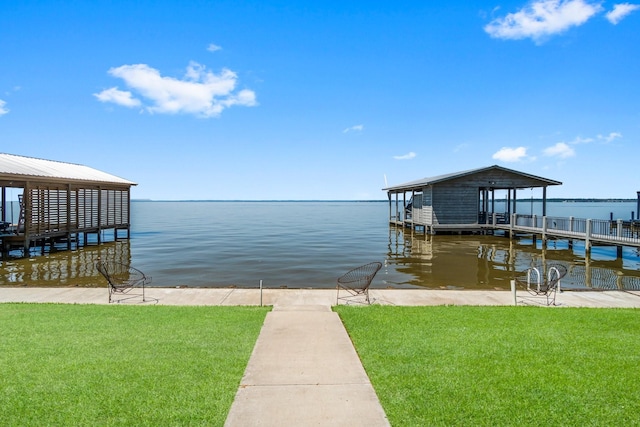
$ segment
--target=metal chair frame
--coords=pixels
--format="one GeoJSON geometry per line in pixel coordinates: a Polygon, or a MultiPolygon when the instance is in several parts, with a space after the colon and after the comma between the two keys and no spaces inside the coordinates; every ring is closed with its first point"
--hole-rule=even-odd
{"type": "Polygon", "coordinates": [[[341,299],[347,303],[351,301],[362,304],[370,304],[371,302],[369,295],[369,288],[377,272],[382,268],[382,263],[378,262],[372,262],[353,269],[338,278],[336,287],[337,291],[336,306],[341,299]],[[348,295],[340,297],[340,290],[346,291],[348,295]],[[363,295],[365,302],[358,301],[363,295]]]}
{"type": "Polygon", "coordinates": [[[567,271],[566,267],[558,264],[559,265],[550,265],[547,269],[547,278],[545,279],[538,269],[534,267],[527,270],[526,278],[524,277],[516,278],[516,282],[526,289],[531,295],[535,296],[546,297],[546,305],[556,305],[556,300],[557,292],[561,290],[561,279],[566,275],[567,271]]]}
{"type": "Polygon", "coordinates": [[[100,274],[105,277],[108,283],[109,297],[109,303],[115,302],[118,303],[135,298],[141,297],[143,302],[145,302],[145,285],[151,284],[151,277],[146,276],[142,271],[122,263],[110,261],[104,261],[98,260],[96,267],[100,274]],[[116,300],[114,296],[123,296],[116,300]]]}

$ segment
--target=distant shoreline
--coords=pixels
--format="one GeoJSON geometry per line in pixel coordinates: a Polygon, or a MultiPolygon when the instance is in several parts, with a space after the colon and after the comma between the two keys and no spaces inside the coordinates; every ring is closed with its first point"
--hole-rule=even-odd
{"type": "Polygon", "coordinates": [[[273,202],[282,203],[373,203],[388,202],[388,200],[292,200],[284,199],[262,200],[244,200],[240,199],[234,200],[169,200],[137,199],[131,199],[132,202],[174,202],[178,203],[185,202],[195,202],[218,203],[275,203],[273,202]]]}
{"type": "MultiPolygon", "coordinates": [[[[178,203],[187,202],[227,203],[271,203],[269,202],[287,203],[374,203],[389,202],[386,199],[382,200],[294,200],[284,199],[262,200],[244,200],[240,199],[224,200],[196,200],[176,200],[132,199],[131,202],[174,202],[178,203]]],[[[585,203],[621,203],[636,202],[638,199],[626,198],[548,198],[546,202],[561,203],[576,203],[580,202],[585,203]]],[[[544,199],[538,198],[517,198],[516,202],[531,201],[541,202],[544,199]]],[[[499,201],[504,199],[495,199],[499,201]]]]}

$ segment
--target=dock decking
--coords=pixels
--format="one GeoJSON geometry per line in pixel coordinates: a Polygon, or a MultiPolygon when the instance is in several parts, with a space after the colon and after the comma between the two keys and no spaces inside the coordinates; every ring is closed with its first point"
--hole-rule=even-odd
{"type": "Polygon", "coordinates": [[[438,232],[472,232],[491,233],[497,230],[501,230],[510,235],[525,234],[539,236],[545,241],[551,239],[581,240],[585,242],[585,248],[588,252],[591,247],[597,245],[640,248],[640,221],[606,220],[585,219],[570,217],[555,217],[514,214],[506,217],[495,214],[489,218],[487,223],[465,224],[435,224],[427,226],[409,218],[399,221],[394,218],[390,218],[390,224],[410,228],[420,228],[424,227],[425,231],[434,234],[438,232]]]}

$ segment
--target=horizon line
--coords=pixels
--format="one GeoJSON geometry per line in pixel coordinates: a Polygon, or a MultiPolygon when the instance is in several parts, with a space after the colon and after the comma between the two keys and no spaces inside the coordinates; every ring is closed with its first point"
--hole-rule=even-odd
{"type": "MultiPolygon", "coordinates": [[[[131,201],[140,202],[257,202],[285,202],[289,203],[320,202],[337,202],[356,203],[389,202],[389,199],[160,199],[138,198],[131,198],[131,201]]],[[[638,200],[634,198],[617,198],[587,197],[569,198],[556,197],[552,198],[546,198],[547,202],[565,202],[582,201],[605,202],[634,202],[638,200]]],[[[516,201],[542,201],[542,198],[517,198],[516,201]]],[[[505,199],[496,199],[496,201],[501,201],[505,199]]],[[[391,198],[391,203],[395,200],[391,198]]]]}

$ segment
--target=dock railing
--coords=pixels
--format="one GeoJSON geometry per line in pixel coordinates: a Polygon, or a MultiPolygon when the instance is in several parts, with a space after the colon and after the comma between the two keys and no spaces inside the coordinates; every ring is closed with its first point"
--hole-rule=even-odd
{"type": "Polygon", "coordinates": [[[499,220],[498,214],[493,214],[492,221],[492,227],[499,229],[505,229],[514,232],[532,232],[547,237],[572,238],[585,240],[589,244],[593,242],[598,243],[625,245],[640,247],[640,221],[586,219],[571,217],[554,217],[533,215],[511,214],[511,220],[504,224],[499,220]]]}

